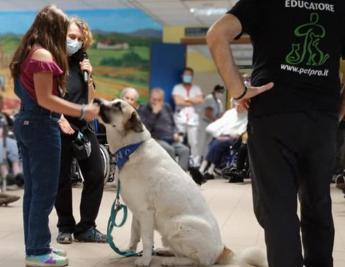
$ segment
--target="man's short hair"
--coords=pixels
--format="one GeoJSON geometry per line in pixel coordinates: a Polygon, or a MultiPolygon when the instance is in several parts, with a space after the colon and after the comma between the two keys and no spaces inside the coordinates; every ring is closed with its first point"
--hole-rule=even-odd
{"type": "Polygon", "coordinates": [[[157,88],[152,88],[150,91],[150,98],[152,94],[155,93],[160,93],[158,94],[162,95],[163,100],[165,96],[165,92],[162,88],[156,87],[157,88]]]}
{"type": "Polygon", "coordinates": [[[194,71],[193,68],[189,67],[186,67],[184,68],[182,73],[185,73],[183,72],[188,71],[192,73],[192,75],[194,75],[194,71]]]}

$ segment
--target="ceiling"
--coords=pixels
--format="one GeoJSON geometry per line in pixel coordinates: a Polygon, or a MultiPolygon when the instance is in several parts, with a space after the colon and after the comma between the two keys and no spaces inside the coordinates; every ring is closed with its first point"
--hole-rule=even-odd
{"type": "Polygon", "coordinates": [[[210,26],[218,18],[234,5],[238,0],[132,0],[133,5],[141,9],[164,25],[173,25],[196,26],[210,26]],[[194,9],[194,13],[190,12],[194,9]]]}
{"type": "MultiPolygon", "coordinates": [[[[75,9],[105,9],[122,8],[135,7],[140,9],[153,18],[162,25],[176,26],[174,25],[208,27],[218,18],[234,5],[239,0],[72,0],[54,0],[52,2],[61,8],[66,10],[75,9]]],[[[0,9],[2,12],[11,11],[22,11],[39,9],[47,4],[47,0],[7,0],[9,1],[2,0],[0,3],[0,9]]]]}

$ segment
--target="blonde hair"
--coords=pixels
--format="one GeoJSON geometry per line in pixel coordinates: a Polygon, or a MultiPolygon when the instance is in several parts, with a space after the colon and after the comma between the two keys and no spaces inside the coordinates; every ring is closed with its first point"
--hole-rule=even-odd
{"type": "Polygon", "coordinates": [[[85,51],[90,47],[93,43],[94,42],[92,33],[87,23],[87,22],[80,18],[75,16],[74,16],[70,18],[70,24],[75,23],[77,26],[81,31],[83,36],[83,43],[82,50],[85,51]]]}

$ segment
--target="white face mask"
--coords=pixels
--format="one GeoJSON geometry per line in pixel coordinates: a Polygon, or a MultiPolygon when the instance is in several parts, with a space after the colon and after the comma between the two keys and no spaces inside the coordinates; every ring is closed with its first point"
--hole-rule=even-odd
{"type": "Polygon", "coordinates": [[[193,80],[193,76],[189,75],[186,75],[186,74],[182,76],[182,79],[183,83],[187,84],[191,84],[193,80]]]}
{"type": "Polygon", "coordinates": [[[66,44],[67,54],[70,56],[74,54],[81,48],[83,44],[82,42],[77,40],[78,39],[72,40],[74,39],[67,38],[66,40],[66,44]]]}

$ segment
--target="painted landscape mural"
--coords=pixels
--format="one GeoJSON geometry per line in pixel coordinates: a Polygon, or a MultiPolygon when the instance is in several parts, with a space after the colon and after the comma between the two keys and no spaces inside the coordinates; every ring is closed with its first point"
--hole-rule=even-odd
{"type": "MultiPolygon", "coordinates": [[[[139,91],[140,97],[140,102],[146,101],[148,94],[149,68],[150,60],[150,46],[152,42],[160,42],[162,31],[161,26],[140,10],[131,8],[120,8],[122,9],[104,10],[80,10],[66,11],[66,14],[81,17],[87,21],[94,35],[94,44],[88,51],[89,57],[94,68],[94,77],[96,84],[97,96],[109,99],[116,97],[124,87],[134,87],[139,91]]],[[[4,98],[4,110],[14,110],[18,108],[19,101],[14,95],[12,83],[9,73],[8,65],[21,37],[30,26],[35,16],[36,12],[0,12],[0,93],[4,98]],[[19,23],[12,23],[15,21],[19,23]]]]}

